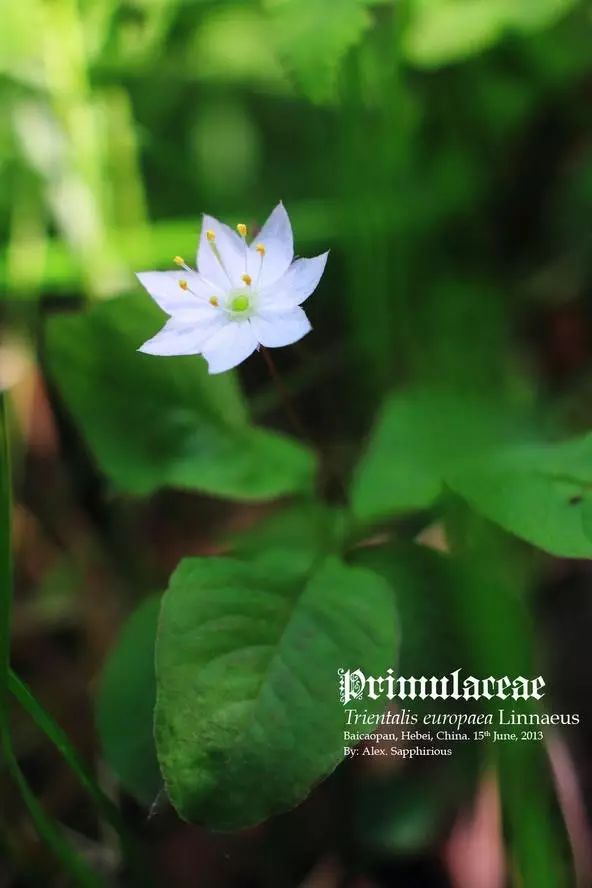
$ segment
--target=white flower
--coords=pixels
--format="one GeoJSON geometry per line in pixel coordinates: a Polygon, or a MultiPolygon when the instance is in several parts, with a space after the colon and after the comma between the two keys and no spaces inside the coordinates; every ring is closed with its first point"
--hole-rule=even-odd
{"type": "Polygon", "coordinates": [[[273,211],[257,237],[249,245],[246,225],[238,224],[236,232],[209,216],[204,216],[197,256],[197,271],[192,269],[178,256],[175,261],[182,268],[178,271],[138,273],[138,278],[155,301],[170,317],[160,332],[143,344],[139,350],[152,355],[204,355],[210,373],[218,373],[231,369],[250,356],[258,346],[277,347],[288,345],[300,340],[312,328],[300,304],[315,290],[324,271],[328,253],[310,259],[300,258],[294,261],[292,228],[285,207],[280,203],[273,211]]]}

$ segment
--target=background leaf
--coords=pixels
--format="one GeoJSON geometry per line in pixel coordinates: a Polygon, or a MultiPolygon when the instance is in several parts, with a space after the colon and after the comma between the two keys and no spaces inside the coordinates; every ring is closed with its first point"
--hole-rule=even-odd
{"type": "Polygon", "coordinates": [[[262,552],[269,548],[274,549],[286,546],[292,554],[296,550],[301,550],[306,557],[310,557],[311,552],[326,553],[340,550],[346,528],[344,512],[315,500],[296,501],[288,507],[274,512],[247,530],[233,536],[229,541],[234,556],[260,558],[262,552]]]}
{"type": "Polygon", "coordinates": [[[145,294],[99,303],[86,313],[56,316],[49,321],[47,332],[47,360],[50,371],[72,415],[76,418],[101,469],[123,490],[143,496],[165,486],[185,488],[221,496],[242,499],[265,499],[311,488],[314,468],[314,458],[304,447],[280,434],[249,426],[234,374],[210,377],[201,357],[156,358],[136,352],[139,345],[160,327],[165,317],[145,294]]]}
{"type": "MultiPolygon", "coordinates": [[[[270,551],[258,563],[218,558],[184,560],[176,571],[164,599],[157,648],[157,682],[156,734],[158,753],[170,798],[182,817],[220,829],[244,828],[300,802],[318,780],[332,771],[343,756],[345,713],[338,694],[338,669],[359,668],[377,675],[393,664],[395,648],[394,608],[391,592],[383,580],[366,569],[347,566],[331,556],[317,568],[298,557],[293,565],[284,550],[270,551]]],[[[384,701],[361,701],[369,711],[383,711],[384,701]]]]}
{"type": "Polygon", "coordinates": [[[160,606],[160,596],[153,596],[144,601],[129,618],[107,660],[102,675],[96,713],[98,730],[105,758],[125,788],[142,802],[152,804],[163,784],[156,756],[153,728],[153,716],[156,694],[154,657],[157,623],[160,606]]]}
{"type": "Polygon", "coordinates": [[[489,47],[509,31],[531,31],[548,26],[576,5],[577,0],[523,0],[519,4],[508,0],[411,0],[409,7],[411,12],[403,41],[406,56],[411,62],[424,66],[436,66],[464,59],[489,47]]]}
{"type": "MultiPolygon", "coordinates": [[[[397,593],[396,603],[401,632],[401,643],[399,657],[399,671],[401,675],[444,675],[461,666],[463,655],[463,639],[454,614],[455,600],[454,585],[457,581],[455,562],[448,556],[419,545],[390,544],[385,546],[362,548],[355,552],[355,562],[381,575],[397,593]]],[[[407,701],[406,706],[412,709],[433,707],[433,701],[407,701]]]]}
{"type": "Polygon", "coordinates": [[[363,522],[378,520],[413,510],[429,507],[440,494],[446,475],[473,454],[492,448],[506,436],[506,422],[494,402],[461,394],[425,389],[398,393],[390,397],[380,413],[367,448],[354,475],[352,486],[352,505],[356,518],[363,522]]]}
{"type": "Polygon", "coordinates": [[[448,479],[451,487],[465,499],[475,510],[498,524],[506,530],[555,555],[562,557],[592,558],[592,524],[589,519],[592,506],[592,436],[588,435],[571,441],[546,445],[525,445],[500,451],[458,471],[448,479]]]}
{"type": "Polygon", "coordinates": [[[340,65],[348,50],[358,43],[373,21],[368,8],[385,0],[342,0],[337,4],[321,2],[317,0],[266,0],[280,50],[308,96],[318,102],[332,98],[334,94],[340,65]]]}

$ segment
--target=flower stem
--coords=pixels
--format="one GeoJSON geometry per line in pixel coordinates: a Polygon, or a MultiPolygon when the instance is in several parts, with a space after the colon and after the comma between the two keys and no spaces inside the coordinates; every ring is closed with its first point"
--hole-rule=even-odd
{"type": "Polygon", "coordinates": [[[260,351],[265,361],[291,425],[296,434],[306,442],[310,441],[310,437],[307,432],[298,414],[295,409],[289,393],[278,370],[269,350],[261,344],[260,351]]]}

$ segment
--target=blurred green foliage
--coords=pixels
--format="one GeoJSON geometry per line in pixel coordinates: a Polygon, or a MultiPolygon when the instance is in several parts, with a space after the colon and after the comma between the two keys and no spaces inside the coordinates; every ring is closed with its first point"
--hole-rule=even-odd
{"type": "MultiPolygon", "coordinates": [[[[436,671],[458,653],[477,675],[531,670],[535,648],[526,605],[540,562],[525,567],[519,545],[492,531],[466,505],[517,537],[558,556],[589,556],[592,543],[590,438],[551,443],[590,427],[590,368],[584,359],[561,374],[573,343],[542,351],[539,325],[561,309],[583,319],[591,281],[592,137],[585,110],[591,72],[592,17],[586,0],[260,0],[52,0],[5,2],[0,40],[0,215],[3,314],[37,346],[56,410],[64,408],[93,456],[93,468],[123,495],[146,496],[168,485],[232,500],[257,500],[297,494],[310,497],[235,540],[232,561],[184,561],[166,594],[158,645],[160,694],[157,710],[160,761],[179,812],[221,826],[244,825],[299,800],[339,759],[334,670],[367,659],[380,672],[392,661],[389,585],[401,617],[403,662],[410,668],[436,671]],[[255,227],[280,197],[289,207],[299,253],[332,250],[327,274],[309,306],[314,329],[301,354],[280,357],[319,443],[319,493],[325,494],[340,473],[339,509],[312,497],[316,461],[306,446],[251,424],[249,401],[271,404],[252,361],[238,374],[209,380],[199,358],[159,359],[137,354],[136,348],[160,323],[160,314],[138,288],[133,271],[170,267],[174,254],[193,255],[202,211],[255,227]],[[427,555],[413,543],[416,530],[439,521],[455,557],[427,555]],[[279,680],[297,721],[282,725],[275,684],[279,680]],[[366,532],[377,532],[381,553],[352,552],[366,532]],[[279,764],[288,732],[299,732],[299,754],[279,764]],[[215,656],[241,661],[235,685],[215,656]],[[237,732],[242,724],[252,740],[246,769],[237,732]],[[218,621],[215,635],[204,633],[202,606],[218,621]],[[219,704],[226,695],[240,716],[235,725],[219,704]],[[317,701],[302,691],[314,680],[322,682],[317,701]],[[275,570],[258,562],[266,549],[275,554],[275,570]],[[279,763],[269,784],[263,782],[269,760],[279,763]],[[361,584],[354,560],[372,571],[361,584]],[[269,736],[259,728],[264,715],[273,726],[269,736]],[[350,514],[346,479],[352,473],[350,514]]],[[[128,629],[107,667],[99,714],[105,753],[126,787],[147,800],[156,786],[152,745],[152,621],[128,629]],[[141,685],[143,722],[124,739],[141,742],[142,756],[121,740],[116,721],[136,687],[121,684],[130,668],[141,685]]],[[[538,751],[498,755],[507,840],[524,886],[566,885],[565,841],[552,810],[546,764],[538,751]]],[[[406,838],[394,806],[365,841],[382,847],[406,838]]],[[[412,795],[407,807],[432,838],[443,815],[441,799],[424,809],[412,795]]],[[[470,762],[468,785],[479,769],[470,762]]]]}

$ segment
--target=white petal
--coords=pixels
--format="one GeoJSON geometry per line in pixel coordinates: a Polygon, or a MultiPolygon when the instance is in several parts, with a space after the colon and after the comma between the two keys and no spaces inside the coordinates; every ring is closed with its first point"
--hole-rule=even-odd
{"type": "Polygon", "coordinates": [[[283,277],[272,287],[261,293],[262,304],[266,307],[275,303],[287,305],[299,305],[312,294],[316,288],[325,269],[328,252],[309,259],[301,258],[294,261],[283,277]]]}
{"type": "Polygon", "coordinates": [[[266,286],[279,279],[289,266],[292,261],[294,253],[293,246],[293,235],[289,217],[281,201],[275,208],[254,241],[251,249],[259,244],[263,244],[266,250],[258,280],[259,286],[266,286]]]}
{"type": "Polygon", "coordinates": [[[203,356],[207,361],[210,374],[220,373],[235,367],[252,354],[258,343],[249,320],[239,321],[231,320],[224,327],[207,340],[202,350],[203,356]]]}
{"type": "Polygon", "coordinates": [[[167,314],[172,315],[201,308],[212,295],[216,295],[216,288],[196,273],[184,270],[141,272],[137,274],[138,279],[154,300],[167,314]],[[178,285],[181,280],[187,281],[189,289],[185,290],[178,285]]]}
{"type": "Polygon", "coordinates": [[[248,320],[241,321],[231,320],[206,341],[202,349],[202,353],[208,364],[209,373],[224,373],[225,370],[229,370],[241,363],[253,353],[257,347],[257,339],[248,320]]]}
{"type": "Polygon", "coordinates": [[[197,266],[201,275],[227,290],[231,287],[241,285],[241,277],[245,272],[245,259],[246,245],[242,238],[234,230],[210,216],[204,214],[197,256],[197,266]],[[207,237],[207,231],[213,231],[215,235],[215,241],[211,243],[207,237]]]}
{"type": "Polygon", "coordinates": [[[293,256],[293,235],[291,225],[288,214],[281,200],[274,209],[264,224],[256,240],[263,243],[267,238],[283,243],[285,250],[290,252],[293,256]]]}
{"type": "Polygon", "coordinates": [[[288,294],[295,296],[296,304],[300,304],[314,292],[324,272],[329,253],[328,251],[320,255],[312,258],[305,258],[297,259],[289,268],[281,284],[288,294]]]}
{"type": "Polygon", "coordinates": [[[294,343],[302,338],[312,329],[309,321],[304,311],[297,306],[286,312],[262,311],[250,320],[258,342],[265,346],[272,347],[280,347],[294,343]]]}
{"type": "Polygon", "coordinates": [[[189,324],[176,318],[170,319],[156,335],[144,343],[138,350],[147,354],[163,356],[184,355],[193,355],[201,353],[203,344],[214,333],[224,325],[229,323],[225,316],[221,312],[202,324],[189,324]]]}

